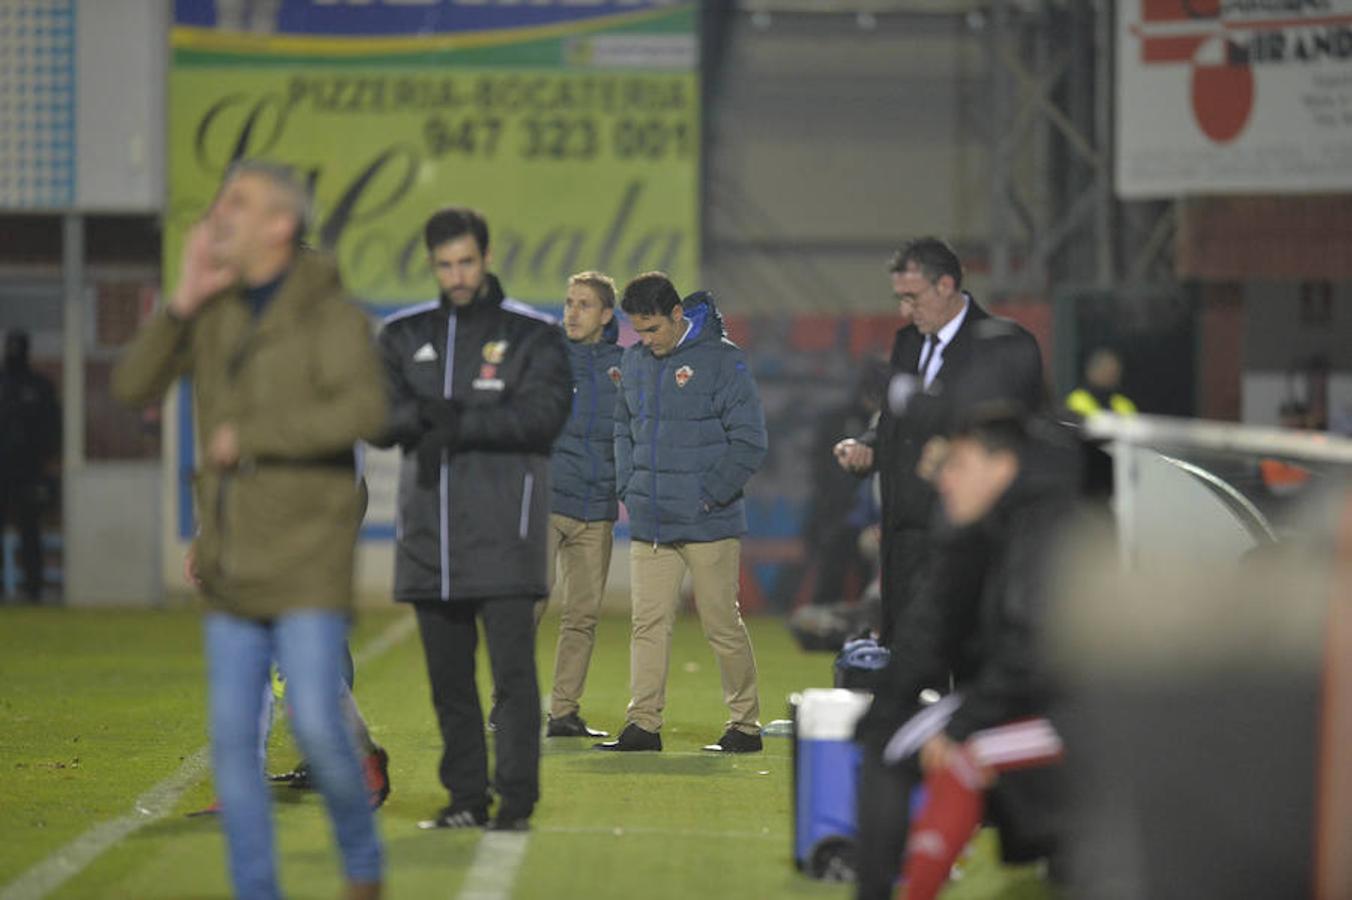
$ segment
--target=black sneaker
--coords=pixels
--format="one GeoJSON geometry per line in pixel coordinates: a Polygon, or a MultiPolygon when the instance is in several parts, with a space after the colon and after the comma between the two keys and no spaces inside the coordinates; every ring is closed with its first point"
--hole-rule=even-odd
{"type": "Polygon", "coordinates": [[[500,812],[487,825],[487,831],[510,832],[524,832],[530,830],[529,816],[514,816],[500,812]]]}
{"type": "Polygon", "coordinates": [[[590,728],[585,721],[575,712],[558,718],[549,717],[546,732],[546,737],[609,737],[609,732],[590,728]]]}
{"type": "Polygon", "coordinates": [[[661,751],[662,745],[660,733],[647,731],[633,723],[629,723],[622,731],[617,740],[597,743],[592,746],[596,749],[611,751],[661,751]]]}
{"type": "Polygon", "coordinates": [[[269,782],[276,784],[285,784],[297,790],[308,790],[312,788],[311,772],[307,761],[301,760],[292,771],[268,776],[269,782]]]}
{"type": "Polygon", "coordinates": [[[489,819],[486,807],[456,807],[452,805],[442,809],[434,819],[418,821],[418,827],[423,830],[442,829],[458,829],[481,828],[488,824],[489,819]]]}
{"type": "Polygon", "coordinates": [[[749,734],[730,727],[717,743],[703,746],[704,750],[713,752],[742,753],[760,752],[763,748],[763,743],[760,734],[749,734]]]}

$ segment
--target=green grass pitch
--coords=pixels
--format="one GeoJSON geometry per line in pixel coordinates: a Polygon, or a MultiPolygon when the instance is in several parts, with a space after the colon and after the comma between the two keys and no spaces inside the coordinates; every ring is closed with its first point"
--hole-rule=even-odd
{"type": "MultiPolygon", "coordinates": [[[[711,896],[847,898],[847,886],[816,883],[796,873],[791,860],[790,746],[787,738],[769,737],[763,754],[729,757],[702,753],[698,747],[719,737],[725,717],[717,668],[694,618],[681,617],[675,633],[663,754],[601,754],[580,738],[545,740],[541,799],[513,894],[519,898],[687,898],[711,896]]],[[[132,814],[135,799],[179,770],[206,744],[200,618],[195,611],[91,611],[0,608],[0,895],[7,885],[99,824],[132,814]]],[[[356,695],[377,740],[390,751],[393,794],[378,815],[388,861],[387,898],[456,897],[483,833],[422,832],[415,825],[447,801],[435,775],[440,746],[416,632],[407,637],[357,669],[356,695]]],[[[184,817],[214,798],[208,772],[181,795],[172,813],[119,840],[49,896],[64,898],[197,898],[229,896],[223,842],[213,819],[184,817]]],[[[291,898],[337,897],[342,882],[319,796],[281,788],[274,791],[282,884],[291,898]]],[[[762,721],[784,717],[789,692],[830,683],[830,656],[800,653],[778,618],[749,620],[760,671],[762,721]]],[[[627,693],[627,620],[603,618],[582,711],[591,724],[614,731],[622,725],[627,693]]],[[[1049,896],[1030,870],[1000,868],[984,835],[945,897],[949,900],[1043,900],[1049,896]]],[[[352,640],[356,653],[404,616],[404,610],[365,611],[352,640]]],[[[558,619],[548,617],[537,644],[543,691],[548,689],[558,619]]],[[[275,729],[269,768],[283,771],[297,760],[284,726],[275,729]]],[[[480,690],[490,690],[481,643],[480,690]]]]}

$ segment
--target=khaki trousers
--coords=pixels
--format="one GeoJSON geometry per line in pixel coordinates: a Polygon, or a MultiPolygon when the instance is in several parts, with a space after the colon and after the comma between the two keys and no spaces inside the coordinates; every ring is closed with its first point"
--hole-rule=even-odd
{"type": "Polygon", "coordinates": [[[614,523],[610,521],[583,521],[557,514],[550,514],[549,585],[553,596],[557,563],[558,599],[561,617],[549,713],[551,718],[560,718],[578,712],[595,640],[595,634],[611,559],[614,523]]]}
{"type": "Polygon", "coordinates": [[[722,679],[724,701],[731,713],[727,726],[753,735],[760,731],[756,665],[751,643],[739,611],[740,539],[730,538],[725,540],[655,545],[638,541],[631,543],[632,613],[631,652],[631,698],[626,719],[647,731],[658,731],[662,725],[673,628],[680,600],[680,586],[686,568],[692,575],[697,612],[706,638],[717,659],[722,679]]]}

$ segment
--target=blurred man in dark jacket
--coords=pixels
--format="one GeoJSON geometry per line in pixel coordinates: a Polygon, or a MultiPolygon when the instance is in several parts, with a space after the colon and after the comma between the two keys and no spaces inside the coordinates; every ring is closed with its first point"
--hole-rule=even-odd
{"type": "Polygon", "coordinates": [[[724,700],[731,715],[722,738],[704,749],[719,752],[754,752],[762,750],[755,659],[739,607],[740,537],[748,526],[741,492],[764,459],[768,447],[763,409],[742,350],[729,341],[711,295],[702,291],[681,299],[670,279],[660,272],[638,276],[625,287],[622,304],[641,340],[624,353],[615,427],[617,486],[631,518],[632,584],[631,699],[619,740],[596,745],[609,751],[659,750],[672,634],[684,571],[691,571],[698,616],[721,669],[724,700]]]}
{"type": "Polygon", "coordinates": [[[560,626],[546,735],[550,737],[608,736],[606,732],[590,728],[579,715],[580,701],[595,641],[595,633],[608,575],[618,503],[615,490],[614,419],[615,401],[621,378],[618,322],[614,318],[615,289],[613,280],[598,272],[583,272],[570,277],[564,308],[564,331],[568,338],[574,388],[571,414],[551,453],[552,494],[549,569],[552,590],[556,563],[560,579],[560,626]]]}
{"type": "Polygon", "coordinates": [[[12,330],[6,334],[3,367],[0,371],[0,539],[11,516],[20,535],[20,556],[24,573],[24,595],[34,603],[40,600],[43,581],[40,524],[42,483],[46,466],[59,450],[60,414],[52,381],[31,369],[29,360],[30,342],[27,332],[12,330]]]}
{"type": "MultiPolygon", "coordinates": [[[[1054,697],[1040,640],[1046,610],[1051,602],[1061,531],[1070,519],[1078,482],[1078,449],[1068,435],[1049,423],[1026,419],[1005,408],[972,413],[953,429],[935,480],[951,532],[943,539],[979,543],[986,561],[979,590],[937,596],[932,592],[917,600],[928,616],[911,616],[913,646],[953,671],[954,691],[927,709],[912,701],[904,707],[913,715],[888,739],[884,761],[914,771],[917,761],[927,789],[926,805],[909,831],[904,898],[927,900],[937,895],[958,855],[985,815],[987,792],[1006,856],[1021,859],[1051,855],[1056,848],[1060,788],[1058,772],[1045,770],[1061,759],[1061,741],[1046,715],[1054,697]]],[[[924,681],[917,668],[913,687],[924,681]]]]}

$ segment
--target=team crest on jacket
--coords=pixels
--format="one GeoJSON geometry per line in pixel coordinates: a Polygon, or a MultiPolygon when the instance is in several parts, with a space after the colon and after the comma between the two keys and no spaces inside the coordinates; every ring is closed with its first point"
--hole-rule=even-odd
{"type": "Polygon", "coordinates": [[[622,374],[621,369],[617,366],[612,366],[607,371],[609,378],[618,386],[621,382],[622,374]]]}
{"type": "Polygon", "coordinates": [[[484,344],[482,350],[482,354],[483,358],[488,364],[495,365],[502,363],[504,359],[509,345],[507,341],[502,340],[488,342],[484,344]]]}
{"type": "Polygon", "coordinates": [[[474,390],[491,390],[500,391],[504,389],[505,385],[504,381],[497,377],[497,365],[490,363],[483,363],[480,368],[479,377],[473,381],[472,386],[474,390]]]}
{"type": "Polygon", "coordinates": [[[674,378],[679,388],[685,387],[694,374],[693,368],[688,365],[683,365],[674,372],[674,378]]]}

